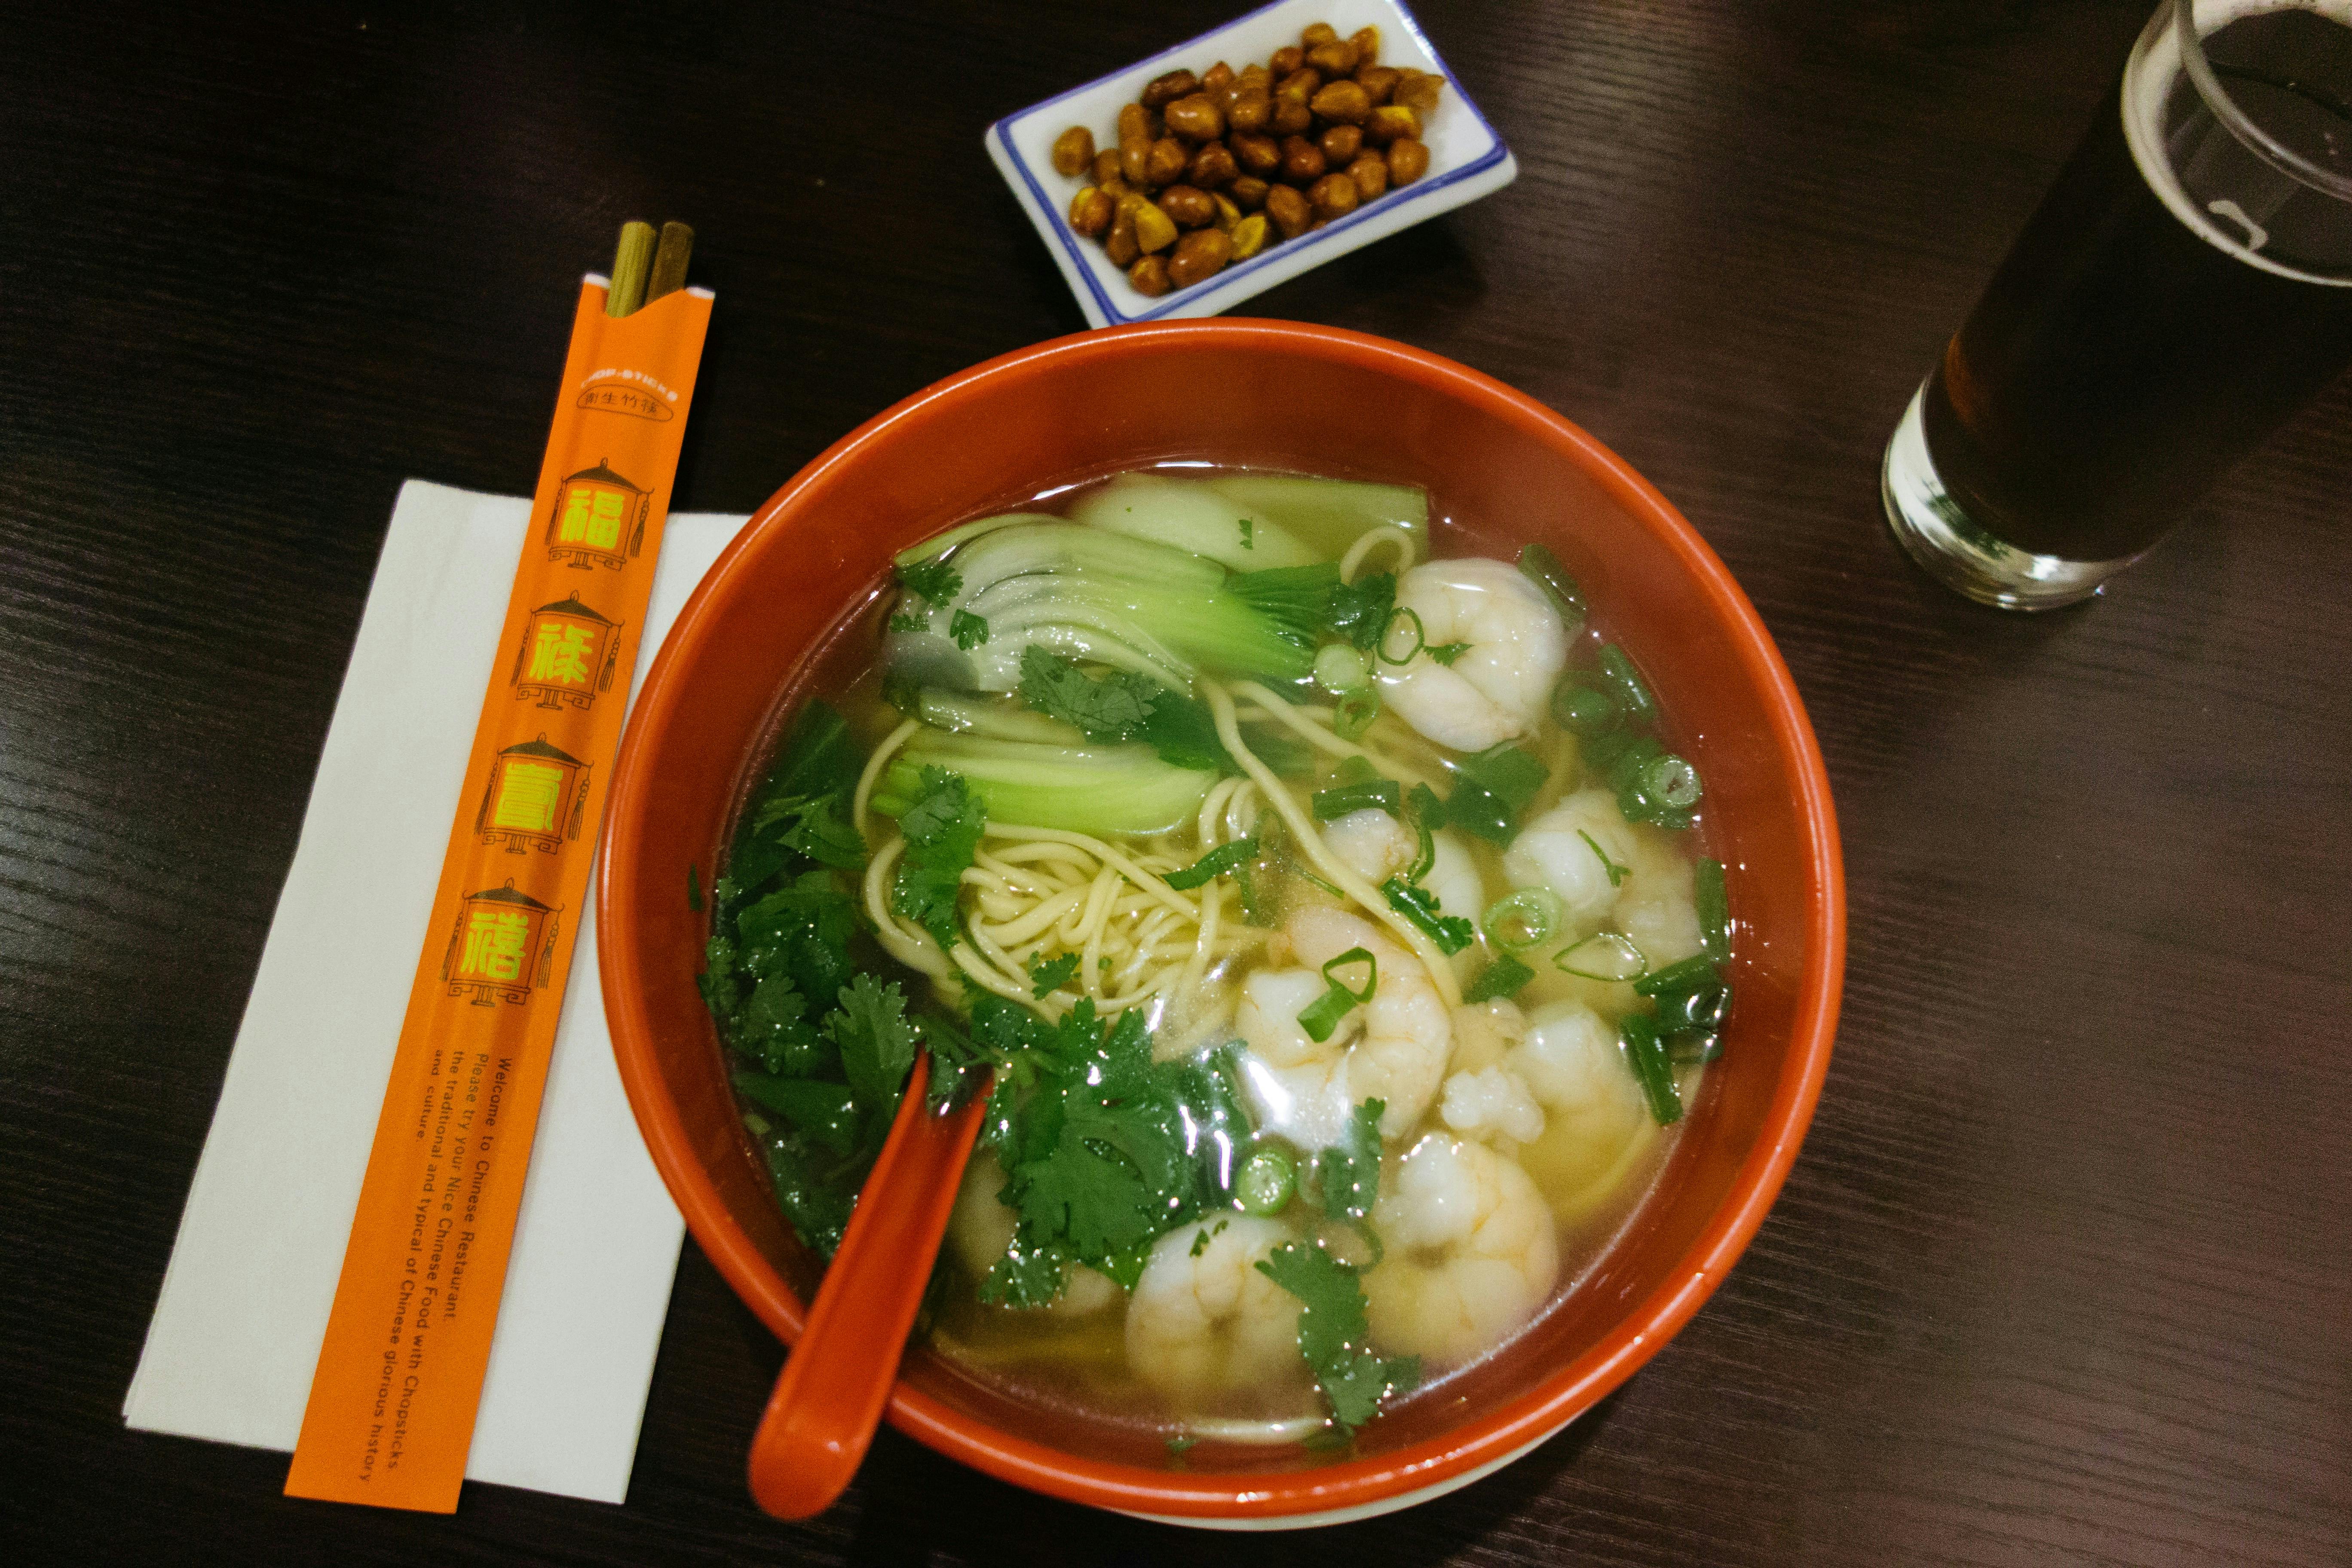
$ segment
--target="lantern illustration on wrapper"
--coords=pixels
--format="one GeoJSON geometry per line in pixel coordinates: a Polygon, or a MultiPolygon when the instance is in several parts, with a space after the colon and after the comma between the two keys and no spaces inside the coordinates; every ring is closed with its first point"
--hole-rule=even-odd
{"type": "Polygon", "coordinates": [[[503,886],[469,894],[462,900],[442,973],[451,997],[472,994],[473,1005],[491,1006],[500,1000],[518,1004],[527,1001],[531,989],[548,984],[561,911],[518,890],[511,878],[503,886]]]}
{"type": "Polygon", "coordinates": [[[616,665],[619,626],[582,602],[575,594],[563,600],[540,606],[528,616],[510,679],[519,699],[536,697],[541,708],[556,709],[568,704],[585,710],[598,692],[610,689],[616,665]]]}
{"type": "Polygon", "coordinates": [[[520,854],[531,846],[553,854],[566,838],[576,838],[582,829],[589,765],[548,743],[543,731],[536,740],[508,747],[496,754],[478,816],[477,829],[487,846],[504,841],[509,852],[520,854]]]}
{"type": "Polygon", "coordinates": [[[551,561],[564,561],[577,569],[591,570],[598,563],[618,570],[636,556],[642,546],[651,492],[640,489],[601,461],[597,466],[567,476],[560,485],[546,534],[551,561]]]}

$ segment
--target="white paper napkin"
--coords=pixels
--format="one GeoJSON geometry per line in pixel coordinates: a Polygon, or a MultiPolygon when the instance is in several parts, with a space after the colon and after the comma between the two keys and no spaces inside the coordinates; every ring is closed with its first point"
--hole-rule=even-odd
{"type": "MultiPolygon", "coordinates": [[[[131,1427],[290,1451],[297,1438],[433,899],[531,502],[409,480],[398,498],[293,858],[123,1414],[131,1427]]],[[[683,1226],[644,1148],[614,1068],[602,1005],[593,911],[583,910],[467,1473],[468,1478],[615,1503],[624,1500],[683,1226]]],[[[639,680],[682,604],[745,519],[709,513],[668,518],[636,672],[639,680]]]]}

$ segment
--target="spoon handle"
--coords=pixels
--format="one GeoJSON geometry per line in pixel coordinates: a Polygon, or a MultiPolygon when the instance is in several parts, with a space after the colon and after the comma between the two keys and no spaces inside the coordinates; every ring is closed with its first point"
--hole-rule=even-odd
{"type": "Polygon", "coordinates": [[[884,1411],[985,1110],[986,1089],[950,1117],[930,1115],[924,1100],[929,1061],[924,1057],[913,1069],[896,1119],[773,1391],[750,1450],[749,1477],[753,1500],[778,1519],[803,1520],[821,1513],[845,1490],[866,1453],[884,1411]]]}

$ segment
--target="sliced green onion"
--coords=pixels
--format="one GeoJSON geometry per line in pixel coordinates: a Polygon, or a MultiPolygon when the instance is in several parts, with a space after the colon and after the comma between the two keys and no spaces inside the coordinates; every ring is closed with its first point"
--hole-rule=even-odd
{"type": "Polygon", "coordinates": [[[1381,887],[1391,907],[1430,939],[1448,957],[1464,950],[1475,939],[1477,926],[1465,918],[1443,915],[1436,895],[1428,889],[1392,876],[1381,887]]]}
{"type": "Polygon", "coordinates": [[[1653,1020],[1643,1014],[1630,1015],[1620,1024],[1620,1037],[1629,1062],[1643,1089],[1654,1120],[1663,1126],[1679,1121],[1684,1110],[1666,1053],[1653,1020]]]}
{"type": "Polygon", "coordinates": [[[1328,983],[1358,1004],[1370,1002],[1376,994],[1378,977],[1376,958],[1368,949],[1359,946],[1349,950],[1322,965],[1322,972],[1328,983]],[[1333,971],[1360,963],[1365,967],[1365,979],[1360,992],[1350,987],[1333,971]]]}
{"type": "Polygon", "coordinates": [[[1639,724],[1655,723],[1659,714],[1654,696],[1626,655],[1615,644],[1603,645],[1599,657],[1598,684],[1615,700],[1630,721],[1639,724]]]}
{"type": "Polygon", "coordinates": [[[1538,542],[1524,546],[1517,559],[1518,569],[1546,593],[1567,623],[1567,634],[1572,637],[1580,630],[1588,612],[1580,587],[1550,550],[1538,542]]]}
{"type": "Polygon", "coordinates": [[[1342,693],[1337,705],[1334,716],[1334,731],[1340,739],[1351,742],[1361,738],[1380,714],[1382,704],[1376,689],[1368,687],[1342,693]]]}
{"type": "Polygon", "coordinates": [[[1317,683],[1329,692],[1341,695],[1365,689],[1370,684],[1371,670],[1363,655],[1346,643],[1330,643],[1318,651],[1313,667],[1313,677],[1317,683]]]}
{"type": "Polygon", "coordinates": [[[1396,781],[1382,779],[1316,791],[1312,797],[1312,813],[1318,820],[1328,821],[1360,810],[1379,809],[1399,816],[1402,807],[1402,787],[1396,781]]]}
{"type": "Polygon", "coordinates": [[[1405,665],[1426,646],[1426,633],[1422,619],[1414,610],[1404,606],[1397,606],[1391,609],[1375,646],[1381,662],[1398,667],[1405,665]],[[1390,653],[1391,633],[1402,619],[1410,619],[1413,639],[1412,645],[1400,655],[1393,656],[1390,653]]]}
{"type": "Polygon", "coordinates": [[[1371,999],[1377,988],[1377,961],[1368,949],[1358,947],[1347,951],[1321,967],[1329,987],[1325,995],[1298,1015],[1297,1020],[1303,1031],[1318,1043],[1328,1039],[1347,1013],[1371,999]],[[1332,972],[1359,963],[1366,967],[1366,980],[1360,993],[1350,988],[1332,972]]]}
{"type": "Polygon", "coordinates": [[[1653,998],[1699,990],[1720,984],[1717,962],[1710,954],[1701,952],[1645,975],[1634,984],[1637,994],[1653,998]]]}
{"type": "Polygon", "coordinates": [[[1555,954],[1554,966],[1562,972],[1585,979],[1614,983],[1636,980],[1646,972],[1646,961],[1638,947],[1621,933],[1602,931],[1555,954]]]}
{"type": "Polygon", "coordinates": [[[1329,1038],[1343,1017],[1357,1005],[1342,989],[1335,986],[1297,1016],[1297,1021],[1302,1030],[1313,1040],[1319,1043],[1329,1038]]]}
{"type": "Polygon", "coordinates": [[[1433,661],[1442,666],[1450,668],[1472,647],[1467,641],[1456,641],[1445,644],[1429,646],[1424,650],[1433,661]]]}
{"type": "Polygon", "coordinates": [[[1512,996],[1534,978],[1535,971],[1513,954],[1500,954],[1464,989],[1465,1003],[1480,1003],[1512,996]]]}
{"type": "Polygon", "coordinates": [[[1296,1163],[1279,1149],[1265,1146],[1252,1152],[1241,1166],[1235,1176],[1235,1201],[1245,1214],[1261,1216],[1275,1215],[1286,1206],[1297,1191],[1296,1163]]]}
{"type": "Polygon", "coordinates": [[[1666,1047],[1667,1061],[1675,1067],[1704,1066],[1719,1059],[1724,1051],[1719,1035],[1710,1033],[1699,1036],[1687,1036],[1675,1039],[1666,1047]]]}
{"type": "Polygon", "coordinates": [[[1492,943],[1506,952],[1517,952],[1545,944],[1557,937],[1567,921],[1564,904],[1555,892],[1541,887],[1517,890],[1489,906],[1479,921],[1492,943]]]}
{"type": "Polygon", "coordinates": [[[1706,950],[1719,962],[1727,961],[1730,955],[1730,933],[1724,863],[1715,858],[1701,858],[1696,868],[1694,879],[1695,901],[1706,950]]]}
{"type": "Polygon", "coordinates": [[[1617,704],[1607,693],[1580,683],[1572,677],[1565,678],[1554,690],[1551,700],[1551,711],[1556,721],[1565,729],[1580,738],[1597,736],[1615,727],[1622,717],[1617,704]]]}
{"type": "Polygon", "coordinates": [[[1668,994],[1658,999],[1656,1017],[1661,1033],[1669,1037],[1683,1035],[1710,1035],[1719,1032],[1727,1019],[1732,1001],[1732,988],[1723,984],[1668,994]]]}
{"type": "Polygon", "coordinates": [[[1190,867],[1163,875],[1162,880],[1171,889],[1183,890],[1201,886],[1256,857],[1257,847],[1255,837],[1245,837],[1227,844],[1207,853],[1190,867]]]}
{"type": "Polygon", "coordinates": [[[1408,882],[1419,882],[1433,868],[1434,856],[1433,835],[1427,817],[1414,812],[1413,816],[1418,837],[1418,847],[1415,859],[1402,879],[1408,882]]]}
{"type": "Polygon", "coordinates": [[[1610,884],[1612,889],[1620,886],[1631,870],[1630,866],[1614,861],[1588,831],[1578,829],[1578,836],[1583,839],[1601,863],[1610,884]]]}
{"type": "Polygon", "coordinates": [[[1675,810],[1686,810],[1696,805],[1703,792],[1702,781],[1696,768],[1685,760],[1670,753],[1654,759],[1643,764],[1638,777],[1639,786],[1643,794],[1675,810]]]}

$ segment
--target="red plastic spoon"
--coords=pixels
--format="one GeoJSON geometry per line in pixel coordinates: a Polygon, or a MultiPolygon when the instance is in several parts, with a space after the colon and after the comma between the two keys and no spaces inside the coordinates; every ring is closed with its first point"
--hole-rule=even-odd
{"type": "Polygon", "coordinates": [[[751,1445],[748,1468],[752,1499],[769,1514],[792,1521],[811,1518],[829,1507],[847,1486],[866,1451],[890,1394],[905,1342],[918,1310],[985,1110],[986,1085],[962,1108],[946,1118],[930,1114],[925,1105],[928,1058],[917,1060],[894,1123],[772,1395],[751,1445]]]}

